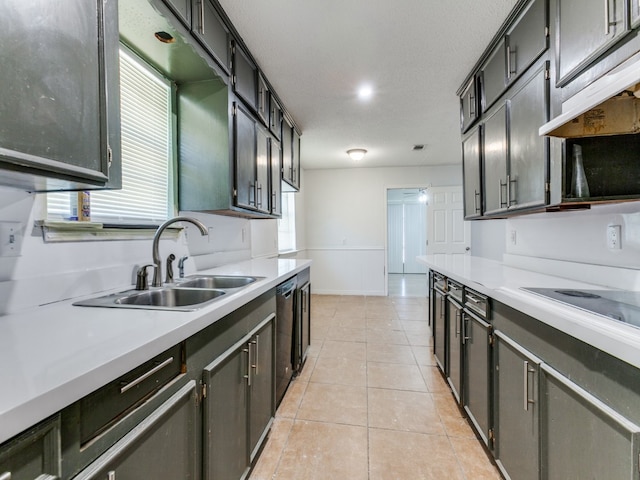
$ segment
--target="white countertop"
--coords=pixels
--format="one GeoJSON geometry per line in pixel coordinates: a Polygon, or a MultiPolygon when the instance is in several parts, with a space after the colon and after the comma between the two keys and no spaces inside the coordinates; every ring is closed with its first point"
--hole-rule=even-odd
{"type": "Polygon", "coordinates": [[[640,368],[640,329],[633,326],[548,299],[521,289],[525,287],[595,289],[609,289],[601,286],[533,272],[507,266],[500,262],[479,257],[464,255],[454,256],[420,256],[418,260],[435,270],[471,288],[572,336],[632,365],[640,368]]]}
{"type": "MultiPolygon", "coordinates": [[[[2,390],[0,397],[0,443],[28,428],[208,326],[292,276],[310,266],[311,261],[290,259],[257,259],[198,272],[200,274],[244,275],[266,277],[233,294],[229,294],[195,312],[182,312],[117,308],[81,307],[72,305],[76,298],[0,317],[0,383],[2,390]]],[[[126,286],[108,293],[114,293],[134,287],[126,286]]]]}

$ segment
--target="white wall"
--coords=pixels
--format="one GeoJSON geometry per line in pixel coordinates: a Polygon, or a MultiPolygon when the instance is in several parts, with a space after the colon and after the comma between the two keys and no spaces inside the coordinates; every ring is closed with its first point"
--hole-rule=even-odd
{"type": "MultiPolygon", "coordinates": [[[[44,243],[40,229],[34,227],[34,221],[42,217],[44,209],[43,196],[32,194],[0,186],[0,222],[21,222],[23,239],[17,256],[0,256],[0,314],[13,312],[42,304],[133,285],[135,266],[152,262],[151,238],[143,240],[44,243]]],[[[179,258],[185,254],[191,257],[186,263],[186,273],[251,258],[252,249],[250,221],[246,219],[196,213],[181,212],[199,218],[209,227],[210,235],[202,237],[195,227],[185,224],[187,230],[177,239],[163,239],[160,243],[160,252],[163,259],[172,252],[179,258]]]]}
{"type": "Polygon", "coordinates": [[[499,261],[503,261],[503,255],[506,250],[506,220],[502,219],[491,219],[493,220],[470,221],[471,227],[471,255],[476,256],[483,257],[499,261]]]}
{"type": "Polygon", "coordinates": [[[336,294],[383,295],[385,290],[386,188],[457,185],[461,184],[461,167],[455,166],[309,170],[305,171],[304,196],[306,223],[306,256],[314,261],[312,268],[312,282],[315,293],[336,294]]]}

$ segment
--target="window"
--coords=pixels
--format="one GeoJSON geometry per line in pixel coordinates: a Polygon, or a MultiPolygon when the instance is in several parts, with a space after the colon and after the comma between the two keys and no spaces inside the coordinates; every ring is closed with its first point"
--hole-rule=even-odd
{"type": "Polygon", "coordinates": [[[294,192],[282,192],[282,218],[278,220],[278,246],[279,252],[286,252],[296,250],[296,239],[295,216],[295,196],[294,192]]]}
{"type": "MultiPolygon", "coordinates": [[[[90,198],[92,220],[105,223],[124,223],[137,224],[160,223],[173,214],[172,166],[173,162],[172,85],[133,54],[121,47],[120,55],[121,115],[122,165],[122,189],[110,191],[92,191],[90,198]]],[[[47,215],[49,219],[64,219],[70,216],[72,201],[74,206],[78,195],[72,192],[47,194],[47,215]]]]}

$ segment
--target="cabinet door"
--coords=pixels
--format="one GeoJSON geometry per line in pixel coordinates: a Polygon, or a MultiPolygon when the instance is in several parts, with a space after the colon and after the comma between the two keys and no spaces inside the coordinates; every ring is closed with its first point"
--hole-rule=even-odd
{"type": "Polygon", "coordinates": [[[291,186],[293,182],[293,128],[288,119],[284,116],[282,124],[282,154],[283,158],[282,179],[291,186]]]}
{"type": "Polygon", "coordinates": [[[111,161],[119,162],[119,80],[117,22],[117,0],[90,2],[79,0],[65,0],[58,2],[9,0],[4,2],[0,19],[0,83],[2,90],[0,109],[3,113],[0,125],[0,168],[13,171],[0,176],[1,183],[11,185],[14,178],[17,187],[29,186],[32,176],[60,179],[61,183],[36,182],[31,189],[46,190],[49,185],[72,188],[73,182],[105,187],[112,173],[115,187],[119,187],[120,179],[115,177],[116,169],[110,172],[111,161]],[[28,178],[23,185],[14,172],[23,172],[28,178]]]}
{"type": "Polygon", "coordinates": [[[193,10],[193,16],[192,27],[195,35],[226,73],[229,73],[231,60],[230,55],[230,36],[229,31],[221,17],[215,9],[210,0],[192,0],[193,10]]]}
{"type": "Polygon", "coordinates": [[[265,213],[269,213],[270,209],[270,193],[269,172],[270,168],[269,149],[269,144],[270,138],[268,132],[260,125],[257,129],[257,158],[256,171],[257,175],[256,184],[256,209],[265,213]]]}
{"type": "Polygon", "coordinates": [[[465,219],[475,218],[482,215],[482,210],[481,167],[481,127],[477,127],[462,143],[463,151],[463,172],[464,194],[464,205],[465,219]]]}
{"type": "Polygon", "coordinates": [[[556,49],[557,75],[557,83],[561,86],[567,83],[628,32],[625,0],[557,0],[557,45],[556,49]]]}
{"type": "Polygon", "coordinates": [[[272,94],[270,97],[270,130],[277,140],[280,141],[282,133],[282,108],[278,102],[272,94]]]}
{"type": "Polygon", "coordinates": [[[507,182],[507,203],[509,208],[522,208],[547,205],[547,192],[545,187],[548,181],[549,169],[549,142],[547,138],[538,135],[539,126],[549,121],[549,86],[547,62],[544,62],[536,72],[520,87],[516,91],[508,101],[509,109],[509,176],[507,182]]]}
{"type": "Polygon", "coordinates": [[[258,332],[252,337],[249,344],[250,356],[250,377],[249,381],[250,399],[249,432],[249,440],[250,460],[252,461],[258,453],[270,426],[275,413],[275,375],[274,352],[274,320],[272,319],[258,332]]]}
{"type": "Polygon", "coordinates": [[[257,111],[258,115],[267,126],[271,125],[270,124],[270,92],[267,85],[265,80],[261,74],[258,74],[258,96],[257,111]]]}
{"type": "Polygon", "coordinates": [[[483,190],[486,214],[502,212],[507,209],[507,137],[506,132],[507,112],[505,103],[484,122],[483,131],[484,137],[483,148],[484,152],[483,159],[483,172],[484,186],[483,190]]]}
{"type": "Polygon", "coordinates": [[[310,337],[311,333],[310,328],[311,290],[310,283],[307,282],[300,290],[301,297],[300,301],[301,331],[300,339],[301,347],[300,346],[301,358],[299,368],[303,365],[306,359],[309,346],[310,346],[310,337]]]}
{"type": "Polygon", "coordinates": [[[199,430],[197,419],[197,404],[196,382],[192,380],[178,391],[156,410],[78,475],[73,480],[137,480],[144,478],[198,479],[200,469],[197,463],[196,440],[199,430]]]}
{"type": "Polygon", "coordinates": [[[634,29],[640,26],[640,0],[630,0],[631,2],[631,28],[634,29]]]}
{"type": "Polygon", "coordinates": [[[495,455],[499,468],[508,474],[508,478],[515,478],[526,480],[539,478],[539,423],[538,384],[540,360],[500,332],[496,332],[495,337],[494,415],[495,423],[495,455]]]}
{"type": "Polygon", "coordinates": [[[164,1],[187,27],[191,28],[191,0],[164,0],[164,1]]]}
{"type": "Polygon", "coordinates": [[[476,78],[475,75],[464,90],[460,97],[461,131],[464,133],[475,121],[478,117],[477,85],[476,78]]]}
{"type": "Polygon", "coordinates": [[[448,333],[448,362],[447,375],[449,383],[456,399],[460,402],[461,398],[462,362],[462,352],[461,348],[462,342],[462,308],[455,302],[450,299],[447,303],[448,333]]]}
{"type": "Polygon", "coordinates": [[[257,68],[247,53],[241,46],[234,42],[233,51],[233,84],[234,92],[241,98],[256,112],[258,106],[257,100],[258,84],[258,73],[257,68]]]}
{"type": "Polygon", "coordinates": [[[496,47],[482,69],[482,99],[483,111],[487,111],[503,93],[506,87],[506,63],[505,42],[503,38],[496,47]]]}
{"type": "Polygon", "coordinates": [[[280,144],[272,138],[270,142],[270,176],[271,190],[270,213],[273,215],[280,217],[282,214],[282,194],[281,190],[282,155],[280,144]]]}
{"type": "Polygon", "coordinates": [[[555,479],[582,478],[590,478],[625,479],[638,478],[638,463],[640,427],[623,417],[586,391],[553,369],[543,364],[541,368],[541,389],[540,398],[544,399],[541,415],[542,460],[543,478],[555,479]]]}
{"type": "Polygon", "coordinates": [[[239,103],[234,103],[234,160],[235,182],[235,206],[253,209],[257,209],[256,160],[257,162],[256,129],[256,121],[250,113],[239,103]]]}
{"type": "Polygon", "coordinates": [[[548,30],[547,0],[533,0],[507,33],[506,39],[507,83],[512,83],[533,64],[538,57],[548,48],[548,30]]]}
{"type": "Polygon", "coordinates": [[[463,369],[464,381],[463,405],[485,444],[489,446],[490,412],[490,336],[491,328],[489,324],[471,314],[464,312],[463,332],[464,354],[463,353],[464,365],[463,369]]]}
{"type": "MultiPolygon", "coordinates": [[[[249,468],[248,443],[247,433],[248,429],[247,420],[248,397],[247,384],[250,375],[249,352],[248,345],[243,343],[239,348],[231,349],[205,368],[203,378],[207,393],[203,403],[203,420],[204,480],[238,480],[244,476],[249,468]]],[[[161,478],[180,478],[178,477],[157,477],[161,478]]]]}
{"type": "Polygon", "coordinates": [[[60,441],[60,420],[57,416],[51,420],[46,421],[14,439],[2,445],[0,452],[0,479],[17,480],[32,480],[37,478],[41,475],[52,480],[60,475],[61,452],[60,441]]]}
{"type": "Polygon", "coordinates": [[[445,360],[446,346],[446,296],[438,290],[434,290],[434,309],[433,326],[432,326],[434,334],[434,356],[442,372],[446,372],[446,364],[445,360]]]}

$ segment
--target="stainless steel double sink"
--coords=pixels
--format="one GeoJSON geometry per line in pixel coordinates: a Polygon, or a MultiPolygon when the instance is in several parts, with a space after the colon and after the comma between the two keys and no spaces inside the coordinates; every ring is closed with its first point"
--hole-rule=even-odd
{"type": "Polygon", "coordinates": [[[76,302],[72,305],[98,307],[182,311],[195,311],[223,297],[228,294],[236,292],[264,277],[219,275],[192,275],[163,286],[146,290],[128,290],[114,294],[105,295],[76,302]]]}

